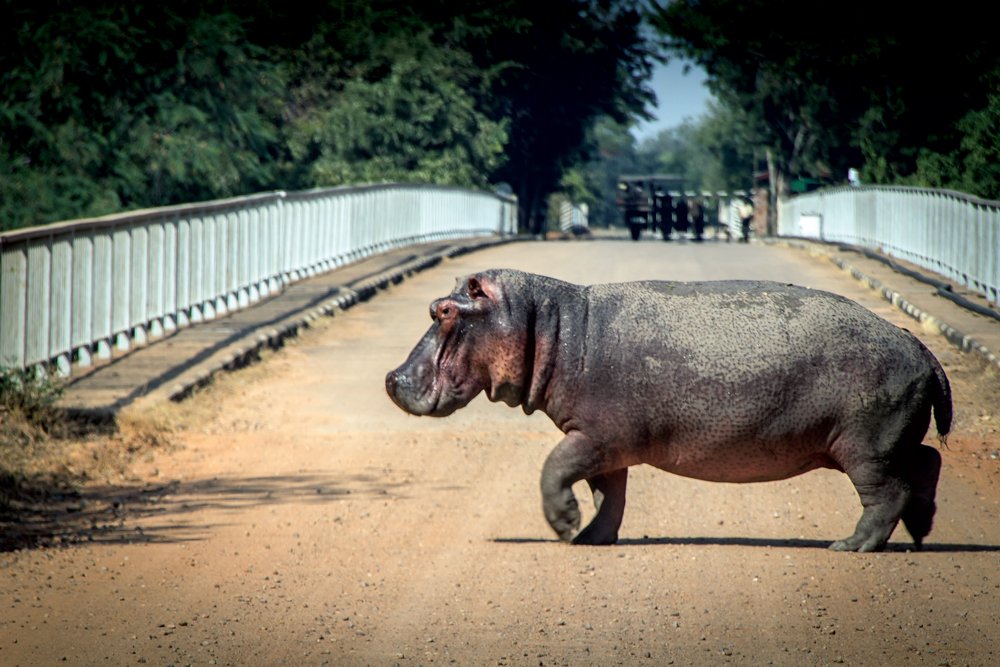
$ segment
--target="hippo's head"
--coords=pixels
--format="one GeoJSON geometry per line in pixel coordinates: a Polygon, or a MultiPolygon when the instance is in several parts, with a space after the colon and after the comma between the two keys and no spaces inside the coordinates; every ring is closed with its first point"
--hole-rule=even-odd
{"type": "Polygon", "coordinates": [[[507,290],[502,271],[489,271],[458,279],[455,290],[449,296],[435,300],[430,307],[432,325],[401,366],[386,375],[386,388],[389,395],[400,408],[414,415],[446,416],[463,407],[484,390],[492,402],[501,400],[512,406],[521,403],[527,333],[524,308],[510,302],[518,300],[517,289],[507,290]]]}

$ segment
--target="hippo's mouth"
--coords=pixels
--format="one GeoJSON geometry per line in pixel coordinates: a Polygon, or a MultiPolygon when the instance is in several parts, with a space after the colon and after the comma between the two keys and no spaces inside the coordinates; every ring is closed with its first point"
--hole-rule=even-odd
{"type": "Polygon", "coordinates": [[[408,413],[418,416],[444,417],[450,415],[470,402],[478,392],[466,382],[453,385],[436,381],[424,382],[402,369],[398,369],[386,375],[386,385],[387,393],[396,405],[408,413]]]}

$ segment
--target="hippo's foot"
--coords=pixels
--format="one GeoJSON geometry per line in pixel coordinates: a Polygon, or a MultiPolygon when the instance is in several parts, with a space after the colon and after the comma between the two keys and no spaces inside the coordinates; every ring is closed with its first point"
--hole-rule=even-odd
{"type": "Polygon", "coordinates": [[[853,535],[845,539],[836,541],[830,545],[830,549],[837,551],[848,551],[867,552],[882,551],[898,523],[911,497],[909,485],[901,479],[887,475],[882,465],[871,463],[848,472],[862,501],[863,511],[853,535]]]}
{"type": "Polygon", "coordinates": [[[564,493],[560,493],[557,497],[545,496],[543,503],[544,514],[548,522],[561,540],[569,542],[573,540],[574,534],[578,531],[581,521],[581,514],[575,497],[570,489],[566,489],[564,493]]]}
{"type": "Polygon", "coordinates": [[[622,469],[592,477],[588,481],[591,488],[597,513],[591,523],[572,539],[573,544],[598,545],[608,545],[616,543],[624,512],[628,469],[622,469]]]}
{"type": "Polygon", "coordinates": [[[883,550],[898,522],[898,518],[892,519],[885,517],[872,517],[868,507],[866,507],[854,534],[846,539],[836,541],[830,545],[830,549],[836,551],[875,552],[883,550]]]}
{"type": "Polygon", "coordinates": [[[859,537],[853,534],[851,537],[833,542],[829,547],[830,550],[837,551],[868,552],[875,552],[883,550],[885,545],[888,541],[888,537],[884,540],[859,537]]]}
{"type": "Polygon", "coordinates": [[[829,548],[836,551],[875,552],[883,550],[898,522],[901,509],[896,509],[900,503],[894,503],[887,506],[866,506],[854,534],[847,538],[832,543],[829,548]]]}
{"type": "Polygon", "coordinates": [[[923,540],[931,531],[935,512],[936,514],[936,503],[920,498],[915,498],[909,502],[902,516],[903,523],[913,539],[915,551],[921,551],[923,540]]]}
{"type": "Polygon", "coordinates": [[[936,508],[935,498],[941,463],[940,453],[933,448],[919,444],[898,450],[893,475],[887,474],[884,466],[871,463],[848,472],[861,498],[864,509],[854,534],[850,537],[833,543],[830,548],[839,551],[881,551],[901,518],[913,541],[916,550],[921,550],[924,537],[930,533],[936,508]]]}
{"type": "Polygon", "coordinates": [[[605,524],[600,524],[595,520],[572,538],[572,543],[578,545],[608,545],[615,544],[618,540],[618,533],[617,526],[612,529],[605,524]]]}

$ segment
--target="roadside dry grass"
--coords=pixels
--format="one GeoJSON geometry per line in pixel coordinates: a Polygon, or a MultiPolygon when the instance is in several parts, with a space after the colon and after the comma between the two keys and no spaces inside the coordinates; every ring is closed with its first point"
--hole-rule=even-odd
{"type": "MultiPolygon", "coordinates": [[[[16,399],[0,402],[0,551],[94,539],[99,527],[105,528],[120,523],[119,510],[131,496],[139,497],[156,483],[156,457],[180,448],[178,434],[216,419],[226,396],[240,394],[265,375],[264,365],[259,363],[236,371],[220,375],[188,396],[183,403],[139,400],[120,412],[112,422],[97,423],[74,417],[57,408],[52,401],[33,401],[26,411],[16,399]]],[[[46,385],[46,392],[58,397],[58,385],[46,385]]],[[[279,352],[262,352],[262,360],[279,352]]]]}
{"type": "Polygon", "coordinates": [[[170,431],[157,424],[95,424],[74,419],[53,408],[42,423],[17,411],[5,411],[0,418],[0,550],[30,546],[50,539],[66,517],[74,514],[74,503],[78,502],[85,486],[96,483],[117,484],[130,480],[132,467],[139,460],[153,457],[155,452],[171,448],[170,431]]]}

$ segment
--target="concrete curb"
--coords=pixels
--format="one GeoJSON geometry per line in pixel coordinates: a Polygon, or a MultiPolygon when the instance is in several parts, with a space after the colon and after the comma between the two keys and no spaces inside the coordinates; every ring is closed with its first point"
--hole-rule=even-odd
{"type": "Polygon", "coordinates": [[[828,260],[842,270],[851,274],[854,279],[871,289],[881,294],[883,298],[917,321],[924,327],[943,336],[951,343],[964,352],[973,352],[979,354],[988,363],[1000,369],[1000,357],[980,342],[944,321],[909,302],[903,295],[844,260],[829,253],[820,245],[798,241],[780,240],[771,240],[767,243],[778,243],[806,252],[814,257],[820,256],[828,260]]]}

